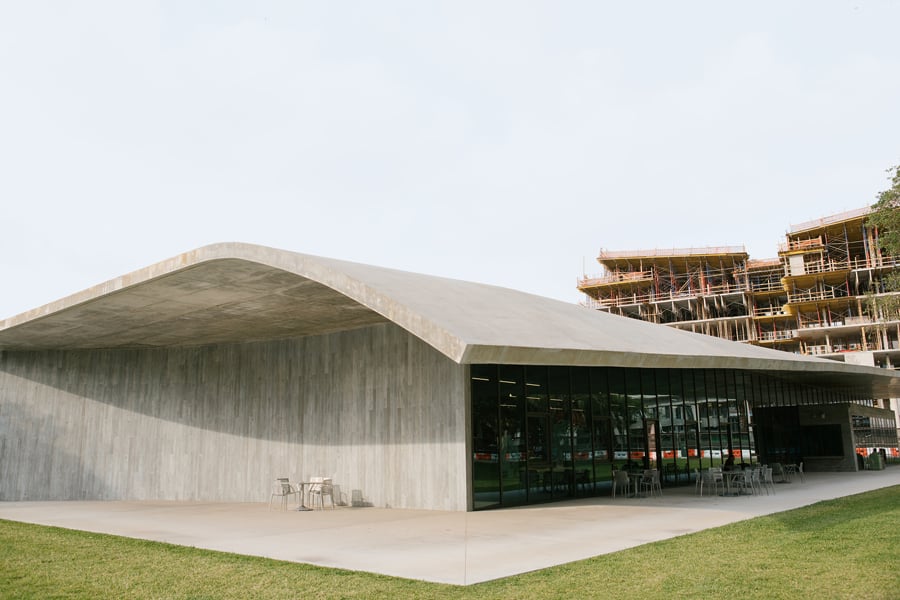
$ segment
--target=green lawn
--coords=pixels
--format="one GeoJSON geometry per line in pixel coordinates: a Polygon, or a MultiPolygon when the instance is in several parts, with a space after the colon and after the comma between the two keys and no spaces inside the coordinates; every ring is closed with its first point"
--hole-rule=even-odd
{"type": "Polygon", "coordinates": [[[223,553],[0,520],[0,598],[498,598],[790,598],[836,598],[895,599],[900,597],[900,486],[888,488],[755,519],[536,572],[467,587],[449,586],[223,553]]]}

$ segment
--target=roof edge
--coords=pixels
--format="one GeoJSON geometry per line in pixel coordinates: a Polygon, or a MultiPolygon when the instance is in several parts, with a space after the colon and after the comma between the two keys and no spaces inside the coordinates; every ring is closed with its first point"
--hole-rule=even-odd
{"type": "Polygon", "coordinates": [[[155,279],[206,263],[221,260],[243,260],[282,270],[311,280],[330,288],[377,313],[421,339],[458,364],[465,351],[465,343],[453,334],[438,326],[387,295],[340,270],[341,261],[253,244],[238,242],[220,242],[199,247],[69,295],[38,307],[0,321],[0,332],[50,316],[54,314],[151,281],[155,279]]]}

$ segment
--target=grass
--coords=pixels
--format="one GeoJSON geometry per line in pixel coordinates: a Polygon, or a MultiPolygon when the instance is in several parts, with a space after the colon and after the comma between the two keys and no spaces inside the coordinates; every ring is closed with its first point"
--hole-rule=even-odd
{"type": "Polygon", "coordinates": [[[738,523],[548,569],[467,587],[437,584],[210,551],[118,537],[0,520],[0,598],[319,598],[488,598],[492,599],[523,598],[832,598],[897,599],[900,593],[900,485],[738,523]]]}

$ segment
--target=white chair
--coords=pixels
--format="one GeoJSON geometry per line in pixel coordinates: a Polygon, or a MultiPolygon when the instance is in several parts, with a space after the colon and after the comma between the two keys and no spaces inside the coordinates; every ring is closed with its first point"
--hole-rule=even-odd
{"type": "Polygon", "coordinates": [[[269,509],[271,510],[275,498],[280,498],[281,508],[282,510],[286,510],[288,505],[288,498],[292,495],[298,495],[300,492],[292,486],[287,478],[276,478],[269,501],[269,509]]]}
{"type": "Polygon", "coordinates": [[[761,486],[761,469],[757,466],[749,469],[750,484],[752,492],[756,494],[761,494],[762,491],[761,486]]]}
{"type": "Polygon", "coordinates": [[[797,470],[800,480],[802,484],[804,481],[804,465],[803,461],[800,461],[798,467],[798,472],[797,470]]]}
{"type": "Polygon", "coordinates": [[[778,477],[780,483],[785,483],[789,482],[788,476],[785,470],[783,465],[780,463],[772,463],[770,470],[772,471],[773,481],[774,483],[774,478],[778,477]]]}
{"type": "Polygon", "coordinates": [[[641,479],[640,487],[642,491],[646,489],[648,494],[652,496],[656,492],[661,498],[662,494],[660,478],[658,469],[651,469],[649,470],[645,470],[641,479]]]}
{"type": "Polygon", "coordinates": [[[725,491],[725,483],[721,468],[710,468],[707,470],[701,472],[701,478],[699,490],[701,496],[702,496],[704,487],[713,486],[713,494],[718,494],[718,489],[721,485],[723,494],[725,491]]]}
{"type": "Polygon", "coordinates": [[[616,496],[617,489],[623,488],[627,496],[630,485],[630,479],[628,473],[623,470],[613,470],[612,493],[612,498],[616,496]]]}
{"type": "Polygon", "coordinates": [[[306,494],[308,498],[312,498],[313,495],[317,493],[321,488],[324,478],[319,476],[314,477],[309,477],[306,487],[306,494]]]}
{"type": "Polygon", "coordinates": [[[756,492],[753,480],[753,475],[754,469],[744,469],[739,472],[740,474],[735,480],[737,488],[739,494],[746,490],[753,496],[756,492]]]}
{"type": "Polygon", "coordinates": [[[334,500],[332,479],[323,477],[314,477],[310,479],[311,483],[309,493],[312,498],[313,508],[316,508],[317,505],[324,509],[324,496],[330,497],[331,507],[333,510],[335,506],[334,500]]]}
{"type": "Polygon", "coordinates": [[[766,466],[760,468],[760,480],[761,486],[766,490],[767,496],[769,493],[770,488],[774,496],[775,492],[775,485],[773,477],[773,468],[766,466]]]}

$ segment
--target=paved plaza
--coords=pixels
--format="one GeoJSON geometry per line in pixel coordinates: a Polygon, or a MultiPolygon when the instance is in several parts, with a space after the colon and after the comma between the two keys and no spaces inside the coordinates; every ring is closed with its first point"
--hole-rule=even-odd
{"type": "Polygon", "coordinates": [[[663,498],[590,498],[550,504],[471,513],[439,511],[341,507],[309,512],[269,510],[266,503],[217,503],[141,501],[0,502],[0,518],[118,535],[202,548],[451,584],[471,584],[553,566],[767,514],[785,511],[820,501],[900,484],[900,466],[883,470],[852,473],[807,473],[804,482],[776,484],[775,495],[728,497],[694,495],[693,487],[665,488],[663,498]]]}

